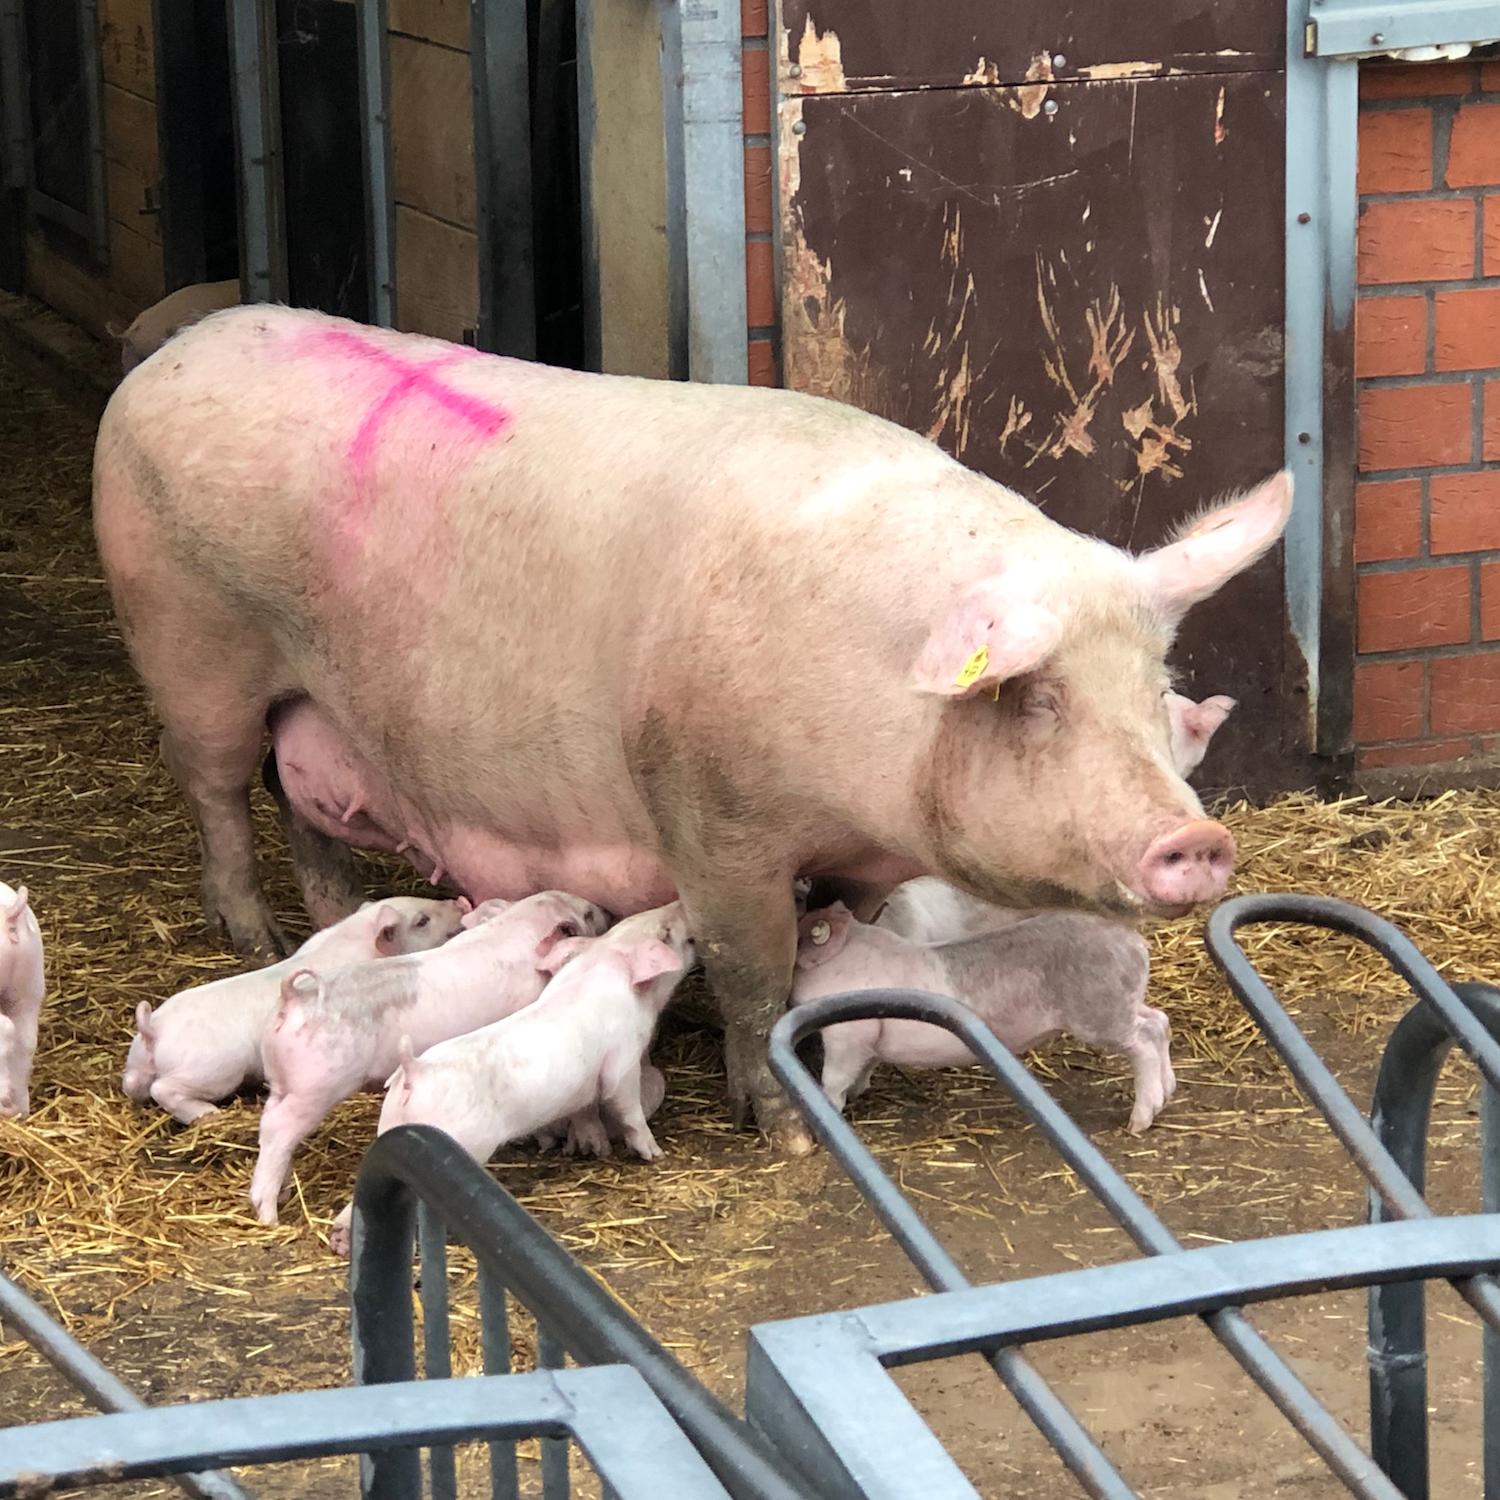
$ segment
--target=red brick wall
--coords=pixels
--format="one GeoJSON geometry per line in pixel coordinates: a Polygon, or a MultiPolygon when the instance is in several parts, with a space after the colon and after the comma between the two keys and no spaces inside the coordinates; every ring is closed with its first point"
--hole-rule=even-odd
{"type": "Polygon", "coordinates": [[[1359,382],[1359,466],[1355,526],[1358,599],[1355,728],[1358,765],[1368,769],[1441,763],[1500,749],[1500,64],[1457,63],[1403,66],[1368,64],[1361,67],[1359,273],[1355,372],[1359,382]]]}
{"type": "Polygon", "coordinates": [[[741,0],[743,46],[742,63],[744,96],[747,310],[749,346],[749,376],[752,384],[775,385],[779,383],[775,338],[776,317],[772,230],[774,223],[768,32],[768,0],[741,0]]]}

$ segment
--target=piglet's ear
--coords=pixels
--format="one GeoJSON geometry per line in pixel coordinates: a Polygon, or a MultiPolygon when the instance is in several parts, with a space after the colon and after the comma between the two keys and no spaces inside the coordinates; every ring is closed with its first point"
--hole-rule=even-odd
{"type": "Polygon", "coordinates": [[[1063,631],[1062,620],[1046,606],[1016,596],[1016,586],[998,577],[981,581],[968,590],[937,625],[923,647],[913,670],[913,685],[922,692],[958,698],[971,697],[988,687],[1036,669],[1058,647],[1063,631]]]}
{"type": "Polygon", "coordinates": [[[375,916],[375,948],[378,956],[392,956],[398,952],[399,914],[389,906],[382,906],[375,916]]]}
{"type": "Polygon", "coordinates": [[[561,924],[537,944],[534,959],[535,966],[538,972],[553,976],[569,962],[581,954],[592,940],[586,937],[561,937],[561,924]]]}
{"type": "Polygon", "coordinates": [[[625,955],[633,988],[641,989],[663,975],[682,972],[684,966],[682,958],[667,944],[656,938],[649,938],[627,949],[625,955]]]}
{"type": "Polygon", "coordinates": [[[1292,475],[1284,470],[1236,500],[1215,508],[1194,521],[1171,543],[1138,558],[1136,564],[1149,600],[1174,623],[1193,605],[1211,596],[1225,583],[1254,563],[1279,540],[1290,518],[1293,500],[1292,475]]]}

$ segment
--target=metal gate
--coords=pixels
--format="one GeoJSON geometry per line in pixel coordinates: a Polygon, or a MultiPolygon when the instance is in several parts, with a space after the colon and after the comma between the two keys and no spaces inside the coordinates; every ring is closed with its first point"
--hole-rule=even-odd
{"type": "Polygon", "coordinates": [[[226,1500],[246,1492],[217,1468],[340,1452],[363,1453],[361,1493],[390,1500],[419,1500],[425,1479],[434,1500],[456,1494],[452,1443],[487,1439],[492,1496],[518,1495],[515,1438],[541,1436],[544,1500],[568,1495],[567,1444],[575,1442],[619,1498],[736,1496],[746,1500],[973,1500],[977,1492],[886,1372],[917,1362],[981,1353],[1089,1495],[1127,1500],[1136,1493],[1073,1412],[1025,1359],[1026,1344],[1186,1317],[1200,1317],[1350,1493],[1364,1500],[1428,1500],[1428,1405],[1422,1299],[1425,1280],[1447,1279],[1485,1326],[1484,1493],[1500,1493],[1500,1145],[1495,1128],[1500,1071],[1500,989],[1448,984],[1399,931],[1358,908],[1317,898],[1261,896],[1230,900],[1211,917],[1206,943],[1229,984],[1372,1186],[1369,1224],[1185,1250],[1026,1069],[967,1009],[941,997],[894,990],[833,997],[790,1012],[772,1038],[773,1067],[817,1133],[933,1289],[933,1295],[760,1325],[750,1331],[745,1419],[726,1409],[445,1135],[408,1126],[379,1137],[359,1174],[351,1278],[356,1388],[146,1409],[14,1287],[0,1279],[0,1312],[112,1415],[0,1431],[0,1496],[41,1495],[59,1486],[174,1474],[189,1493],[226,1500]],[[1137,1261],[973,1288],[798,1059],[797,1045],[828,1024],[873,1014],[919,1018],[959,1034],[1143,1254],[1137,1261]],[[1241,927],[1268,922],[1334,930],[1372,945],[1412,989],[1418,1003],[1395,1028],[1382,1061],[1371,1122],[1352,1103],[1258,974],[1235,937],[1241,927]],[[1337,1424],[1244,1313],[1259,1302],[1349,1287],[1369,1287],[1370,1453],[1337,1424]],[[1484,1213],[1437,1218],[1422,1198],[1424,1145],[1436,1073],[1454,1043],[1476,1063],[1483,1081],[1484,1213]],[[478,1260],[485,1374],[454,1380],[449,1372],[447,1242],[467,1244],[478,1260]],[[537,1370],[512,1374],[507,1295],[537,1316],[537,1370]],[[423,1379],[418,1379],[411,1290],[414,1251],[420,1250],[423,1379]]]}

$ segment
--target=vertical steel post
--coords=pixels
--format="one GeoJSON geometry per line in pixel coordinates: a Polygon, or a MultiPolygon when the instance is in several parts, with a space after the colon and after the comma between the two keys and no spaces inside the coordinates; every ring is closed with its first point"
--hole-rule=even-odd
{"type": "Polygon", "coordinates": [[[369,257],[369,317],[376,326],[394,327],[396,319],[395,231],[390,108],[388,17],[386,0],[359,0],[358,33],[361,114],[366,213],[366,234],[369,257]]]}
{"type": "Polygon", "coordinates": [[[241,277],[244,294],[248,302],[285,302],[288,293],[274,0],[228,0],[234,123],[239,172],[241,277]]]}

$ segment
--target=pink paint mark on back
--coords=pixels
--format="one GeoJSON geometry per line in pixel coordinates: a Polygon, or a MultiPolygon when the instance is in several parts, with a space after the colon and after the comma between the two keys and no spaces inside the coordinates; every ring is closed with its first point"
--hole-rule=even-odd
{"type": "Polygon", "coordinates": [[[461,349],[421,363],[395,356],[340,328],[318,332],[309,342],[314,352],[336,355],[390,377],[390,382],[367,411],[349,444],[347,459],[353,493],[343,518],[346,539],[356,545],[366,533],[375,496],[376,467],[381,435],[389,419],[408,402],[421,398],[429,407],[423,419],[431,432],[449,442],[494,438],[511,426],[512,416],[501,406],[455,389],[436,378],[439,371],[482,356],[477,350],[461,349]]]}

